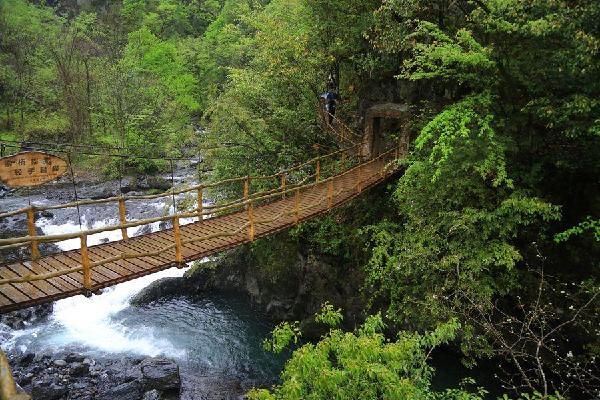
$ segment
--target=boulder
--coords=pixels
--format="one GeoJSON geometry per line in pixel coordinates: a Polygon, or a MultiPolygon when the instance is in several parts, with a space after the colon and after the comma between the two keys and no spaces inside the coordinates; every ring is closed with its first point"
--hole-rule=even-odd
{"type": "Polygon", "coordinates": [[[175,297],[184,293],[184,289],[187,283],[187,280],[183,278],[173,277],[165,277],[154,282],[142,290],[130,299],[130,304],[136,306],[145,305],[158,300],[175,297]]]}
{"type": "Polygon", "coordinates": [[[53,364],[57,367],[65,367],[67,364],[66,360],[58,359],[56,360],[55,360],[53,364]]]}
{"type": "Polygon", "coordinates": [[[81,363],[82,362],[74,362],[69,366],[69,371],[71,376],[81,376],[86,375],[89,371],[89,365],[81,363]]]}
{"type": "Polygon", "coordinates": [[[179,392],[181,386],[181,382],[179,368],[177,364],[170,360],[162,358],[146,358],[140,365],[142,373],[142,382],[145,390],[149,390],[156,389],[160,391],[172,391],[179,392]]]}
{"type": "Polygon", "coordinates": [[[140,383],[137,381],[132,381],[110,388],[97,396],[97,400],[140,400],[142,397],[142,392],[140,383]]]}

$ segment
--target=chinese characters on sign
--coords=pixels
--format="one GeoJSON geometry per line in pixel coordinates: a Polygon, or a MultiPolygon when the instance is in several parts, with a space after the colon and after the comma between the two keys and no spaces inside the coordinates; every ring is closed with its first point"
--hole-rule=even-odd
{"type": "Polygon", "coordinates": [[[15,188],[17,187],[36,186],[56,179],[63,175],[67,170],[68,166],[67,162],[55,156],[42,152],[32,151],[17,154],[12,156],[0,158],[0,180],[7,186],[15,188]]]}

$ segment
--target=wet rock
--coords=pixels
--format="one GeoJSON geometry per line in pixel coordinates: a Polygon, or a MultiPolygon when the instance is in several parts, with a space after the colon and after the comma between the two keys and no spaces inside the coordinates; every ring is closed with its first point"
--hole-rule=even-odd
{"type": "Polygon", "coordinates": [[[19,379],[19,384],[25,386],[30,384],[34,376],[34,374],[32,373],[27,373],[19,379]]]}
{"type": "Polygon", "coordinates": [[[0,185],[0,198],[2,198],[14,191],[5,186],[1,184],[0,185]]]}
{"type": "Polygon", "coordinates": [[[135,232],[135,236],[148,234],[151,233],[152,233],[152,229],[151,225],[145,225],[143,226],[142,226],[135,232]]]}
{"type": "Polygon", "coordinates": [[[140,365],[143,377],[142,382],[146,390],[150,390],[155,389],[163,391],[172,391],[179,392],[181,386],[181,382],[179,368],[177,364],[170,360],[162,358],[146,358],[140,365]]]}
{"type": "Polygon", "coordinates": [[[171,184],[172,183],[161,177],[155,176],[146,176],[138,180],[138,190],[157,190],[163,192],[171,188],[171,184]]]}
{"type": "Polygon", "coordinates": [[[122,193],[130,193],[136,191],[146,191],[151,190],[161,192],[163,192],[171,188],[171,182],[161,177],[157,176],[144,176],[140,177],[128,177],[124,178],[121,185],[121,189],[122,193]]]}
{"type": "Polygon", "coordinates": [[[64,359],[67,363],[82,362],[84,361],[85,357],[82,355],[78,353],[69,353],[64,359]]]}
{"type": "Polygon", "coordinates": [[[155,301],[167,298],[171,298],[180,295],[184,289],[187,282],[187,280],[183,278],[172,277],[168,277],[157,280],[142,290],[130,299],[130,305],[138,306],[145,305],[155,301]]]}
{"type": "Polygon", "coordinates": [[[47,382],[44,381],[40,382],[35,382],[33,383],[31,392],[32,400],[57,400],[62,399],[66,395],[68,391],[67,387],[63,384],[59,384],[52,382],[47,382]]]}
{"type": "Polygon", "coordinates": [[[258,282],[255,276],[250,275],[246,275],[245,285],[246,291],[252,298],[255,301],[259,302],[260,298],[260,290],[258,282]]]}
{"type": "Polygon", "coordinates": [[[173,227],[171,219],[167,221],[161,221],[159,224],[159,230],[165,230],[170,229],[173,227]]]}
{"type": "Polygon", "coordinates": [[[19,365],[24,367],[28,366],[34,361],[35,357],[35,353],[25,353],[19,360],[19,365]]]}
{"type": "Polygon", "coordinates": [[[108,188],[104,188],[104,189],[99,192],[100,193],[93,194],[89,197],[94,200],[104,199],[118,196],[118,191],[114,189],[108,188]]]}
{"type": "Polygon", "coordinates": [[[292,301],[281,300],[277,299],[273,299],[267,304],[266,309],[266,313],[272,318],[276,320],[280,320],[293,319],[293,307],[294,305],[292,301]]]}
{"type": "Polygon", "coordinates": [[[54,213],[51,212],[47,210],[44,210],[37,213],[36,212],[36,217],[39,218],[43,218],[50,219],[54,218],[54,213]]]}
{"type": "Polygon", "coordinates": [[[84,364],[80,362],[75,362],[70,365],[69,370],[70,374],[73,376],[81,376],[86,375],[89,371],[89,365],[84,364]]]}
{"type": "Polygon", "coordinates": [[[88,386],[89,385],[84,382],[76,382],[70,387],[76,390],[79,390],[86,389],[88,386]]]}
{"type": "Polygon", "coordinates": [[[45,304],[7,313],[0,316],[0,323],[7,325],[13,329],[22,329],[45,320],[52,312],[53,308],[53,303],[45,304]]]}
{"type": "Polygon", "coordinates": [[[136,380],[141,381],[143,377],[142,372],[139,366],[135,365],[136,366],[131,366],[122,371],[121,378],[125,381],[131,381],[136,380]]]}
{"type": "Polygon", "coordinates": [[[140,400],[142,397],[141,384],[137,381],[130,381],[122,384],[111,388],[97,396],[97,400],[140,400]]]}
{"type": "Polygon", "coordinates": [[[64,360],[60,359],[56,360],[55,360],[53,364],[58,367],[65,367],[67,364],[68,363],[64,360]]]}
{"type": "Polygon", "coordinates": [[[95,361],[91,359],[87,358],[86,358],[84,359],[83,359],[82,363],[86,365],[91,366],[95,365],[95,361]]]}

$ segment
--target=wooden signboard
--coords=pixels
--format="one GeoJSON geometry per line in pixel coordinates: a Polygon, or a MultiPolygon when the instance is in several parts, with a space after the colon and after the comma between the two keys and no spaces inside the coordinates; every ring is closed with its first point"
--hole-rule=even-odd
{"type": "Polygon", "coordinates": [[[57,179],[67,172],[68,166],[67,162],[53,155],[37,151],[29,151],[16,154],[11,156],[0,158],[0,180],[5,185],[11,188],[37,186],[50,181],[57,179]]]}

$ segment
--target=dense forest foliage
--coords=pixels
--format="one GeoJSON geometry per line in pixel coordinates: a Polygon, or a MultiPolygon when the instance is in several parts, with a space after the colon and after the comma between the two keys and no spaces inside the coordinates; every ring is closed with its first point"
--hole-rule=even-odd
{"type": "MultiPolygon", "coordinates": [[[[361,133],[366,109],[378,103],[405,103],[409,110],[398,131],[409,132],[413,139],[403,175],[369,197],[290,232],[287,240],[318,253],[338,256],[340,268],[359,270],[363,275],[366,322],[355,333],[342,331],[335,322],[321,342],[300,347],[285,368],[281,387],[253,393],[254,398],[333,398],[333,382],[344,390],[340,398],[477,398],[481,393],[458,390],[440,393],[430,391],[426,356],[431,348],[449,341],[463,352],[467,365],[489,357],[499,362],[504,372],[498,378],[514,397],[523,392],[542,399],[555,394],[579,399],[599,396],[600,296],[600,4],[595,0],[329,0],[137,0],[45,3],[5,0],[0,3],[0,135],[4,139],[63,141],[123,146],[140,155],[178,154],[184,144],[196,145],[217,178],[273,172],[315,155],[317,150],[339,146],[317,121],[318,95],[326,89],[329,74],[339,74],[340,118],[361,133]]],[[[160,162],[129,161],[132,170],[151,171],[161,167],[160,162]]],[[[289,323],[274,332],[290,340],[300,333],[289,323]]],[[[265,254],[278,238],[258,241],[253,250],[265,254]]],[[[323,322],[337,321],[337,311],[330,309],[323,322]]]]}

